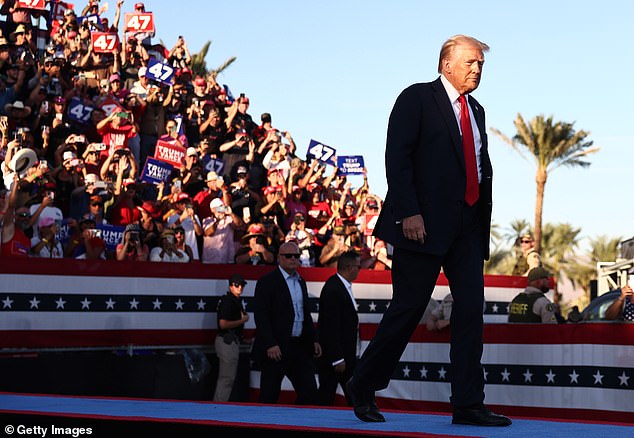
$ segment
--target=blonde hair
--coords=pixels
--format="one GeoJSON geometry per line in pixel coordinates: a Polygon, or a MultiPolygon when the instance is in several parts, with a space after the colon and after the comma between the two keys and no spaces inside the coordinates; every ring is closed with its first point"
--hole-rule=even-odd
{"type": "Polygon", "coordinates": [[[486,52],[489,50],[489,46],[487,44],[480,41],[475,38],[465,35],[459,34],[451,37],[444,42],[441,48],[438,65],[438,73],[442,73],[442,62],[451,56],[456,46],[463,45],[472,45],[478,47],[482,52],[486,52]]]}

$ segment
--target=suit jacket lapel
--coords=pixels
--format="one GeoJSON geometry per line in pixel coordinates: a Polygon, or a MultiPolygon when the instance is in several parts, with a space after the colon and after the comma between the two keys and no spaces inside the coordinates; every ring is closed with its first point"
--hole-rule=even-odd
{"type": "Polygon", "coordinates": [[[293,308],[292,300],[290,291],[287,283],[282,272],[279,267],[276,267],[282,289],[284,298],[287,302],[288,305],[292,308],[293,308]]]}
{"type": "Polygon", "coordinates": [[[483,144],[486,137],[486,129],[484,121],[484,110],[479,104],[473,97],[469,96],[468,100],[476,121],[476,122],[483,144]]]}
{"type": "Polygon", "coordinates": [[[345,294],[347,302],[349,303],[349,307],[354,310],[355,314],[357,310],[355,306],[345,285],[339,277],[337,275],[337,280],[340,284],[341,286],[340,290],[345,294]]]}
{"type": "Polygon", "coordinates": [[[456,155],[461,163],[462,167],[465,167],[464,153],[462,147],[462,142],[458,125],[454,111],[448,96],[440,79],[439,78],[432,83],[432,88],[434,91],[434,97],[439,108],[440,112],[444,119],[449,130],[456,155]]]}

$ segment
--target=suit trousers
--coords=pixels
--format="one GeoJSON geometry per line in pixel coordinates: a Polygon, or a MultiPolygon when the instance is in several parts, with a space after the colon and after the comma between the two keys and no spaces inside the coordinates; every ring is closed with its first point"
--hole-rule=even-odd
{"type": "Polygon", "coordinates": [[[399,360],[420,320],[429,301],[441,269],[447,277],[454,301],[451,316],[451,346],[450,353],[451,403],[454,408],[469,406],[484,402],[484,378],[481,364],[483,323],[484,286],[481,229],[478,203],[471,207],[465,205],[462,209],[461,229],[456,232],[456,236],[448,252],[442,255],[429,254],[394,248],[392,271],[393,298],[380,323],[376,333],[359,360],[353,377],[356,387],[372,392],[386,388],[399,360]]]}
{"type": "Polygon", "coordinates": [[[273,404],[277,403],[280,395],[282,381],[285,376],[289,379],[297,395],[296,403],[302,405],[318,404],[317,383],[316,385],[314,358],[307,351],[306,347],[300,339],[292,338],[289,343],[287,348],[282,351],[282,359],[277,362],[265,358],[261,366],[260,389],[259,403],[264,403],[273,404]]]}
{"type": "Polygon", "coordinates": [[[352,377],[355,364],[346,362],[346,370],[342,373],[336,373],[331,363],[329,363],[322,357],[319,363],[319,396],[320,404],[326,406],[330,406],[334,405],[336,394],[337,385],[340,385],[344,393],[347,402],[349,403],[348,397],[345,385],[348,380],[352,377]]]}
{"type": "Polygon", "coordinates": [[[229,400],[236,377],[239,360],[239,342],[233,342],[230,344],[226,344],[223,339],[223,335],[216,336],[214,345],[216,353],[218,357],[219,365],[218,376],[213,401],[218,401],[225,402],[229,400]]]}

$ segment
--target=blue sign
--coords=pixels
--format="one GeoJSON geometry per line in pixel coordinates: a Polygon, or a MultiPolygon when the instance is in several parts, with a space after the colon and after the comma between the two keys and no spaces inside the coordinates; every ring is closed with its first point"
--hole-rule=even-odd
{"type": "Polygon", "coordinates": [[[364,174],[364,160],[362,156],[338,156],[337,159],[337,166],[339,173],[343,175],[356,174],[364,174]]]}
{"type": "Polygon", "coordinates": [[[171,118],[176,122],[178,135],[184,135],[185,133],[184,125],[183,120],[183,116],[179,114],[176,115],[171,118]]]}
{"type": "Polygon", "coordinates": [[[122,226],[117,226],[109,224],[100,224],[95,227],[101,231],[101,238],[103,239],[107,251],[116,251],[117,244],[121,243],[123,239],[123,234],[126,228],[122,226]]]}
{"type": "Polygon", "coordinates": [[[223,85],[223,89],[225,90],[227,97],[227,102],[229,103],[233,103],[235,99],[228,85],[224,84],[223,85]]]}
{"type": "Polygon", "coordinates": [[[81,16],[77,17],[77,21],[80,28],[84,21],[86,21],[89,23],[90,29],[92,31],[101,31],[103,28],[102,22],[98,14],[90,14],[92,15],[81,16]]]}
{"type": "Polygon", "coordinates": [[[166,182],[169,178],[173,171],[174,167],[170,164],[151,157],[147,157],[146,162],[143,168],[140,179],[142,181],[154,184],[158,184],[161,182],[166,182]]]}
{"type": "Polygon", "coordinates": [[[173,82],[175,70],[173,67],[168,64],[160,62],[153,58],[150,58],[147,69],[146,76],[149,79],[160,82],[164,84],[171,85],[173,82]]]}
{"type": "Polygon", "coordinates": [[[336,149],[311,139],[309,144],[307,153],[307,157],[316,159],[321,162],[335,166],[336,149]]]}
{"type": "Polygon", "coordinates": [[[82,102],[82,100],[77,97],[73,97],[69,102],[68,111],[68,116],[73,120],[81,124],[88,124],[91,119],[91,114],[94,108],[82,102]]]}
{"type": "Polygon", "coordinates": [[[205,169],[207,172],[212,171],[216,172],[216,174],[221,175],[223,174],[224,166],[224,162],[221,160],[217,159],[209,158],[207,162],[205,164],[205,169]]]}

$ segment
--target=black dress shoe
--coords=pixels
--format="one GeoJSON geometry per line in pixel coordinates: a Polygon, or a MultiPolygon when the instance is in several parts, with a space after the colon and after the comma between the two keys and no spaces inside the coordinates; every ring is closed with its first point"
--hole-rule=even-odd
{"type": "Polygon", "coordinates": [[[354,414],[361,420],[365,422],[385,422],[385,418],[380,412],[374,400],[374,395],[365,394],[358,390],[354,385],[351,378],[346,384],[346,389],[351,403],[354,409],[354,414]]]}
{"type": "Polygon", "coordinates": [[[491,411],[483,405],[470,408],[454,408],[452,422],[454,424],[474,425],[483,426],[508,426],[512,424],[512,421],[508,418],[502,415],[496,414],[491,411]]]}

